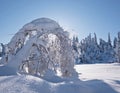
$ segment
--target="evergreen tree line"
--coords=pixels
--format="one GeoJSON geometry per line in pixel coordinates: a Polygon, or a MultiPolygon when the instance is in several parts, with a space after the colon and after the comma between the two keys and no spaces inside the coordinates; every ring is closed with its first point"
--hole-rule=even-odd
{"type": "MultiPolygon", "coordinates": [[[[76,61],[75,62],[76,64],[87,63],[89,64],[94,63],[108,63],[119,62],[120,64],[120,32],[118,32],[117,37],[114,38],[113,43],[112,42],[110,35],[110,33],[108,33],[108,40],[106,41],[101,38],[101,40],[100,38],[98,43],[97,41],[97,37],[95,33],[94,34],[93,38],[90,33],[86,38],[85,38],[80,41],[77,36],[74,36],[72,42],[73,40],[72,44],[74,52],[74,56],[76,61]]],[[[4,43],[0,43],[0,56],[1,58],[4,54],[5,56],[5,45],[2,44],[4,43]]]]}
{"type": "Polygon", "coordinates": [[[120,64],[120,33],[119,31],[117,37],[114,38],[113,43],[112,43],[110,35],[110,32],[108,35],[108,40],[106,41],[102,39],[99,39],[99,42],[97,42],[97,37],[95,33],[94,34],[93,38],[90,33],[86,38],[81,40],[80,42],[78,38],[79,37],[74,36],[73,38],[73,42],[72,44],[74,52],[74,54],[76,61],[75,60],[76,64],[87,63],[89,64],[94,63],[108,63],[119,62],[120,64]]]}

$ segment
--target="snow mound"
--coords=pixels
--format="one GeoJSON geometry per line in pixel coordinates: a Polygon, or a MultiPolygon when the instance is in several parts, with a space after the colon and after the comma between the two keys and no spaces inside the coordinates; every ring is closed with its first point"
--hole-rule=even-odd
{"type": "MultiPolygon", "coordinates": [[[[23,29],[29,30],[33,29],[42,30],[40,29],[45,29],[52,30],[56,28],[60,28],[59,24],[55,21],[48,18],[39,18],[37,19],[36,19],[29,23],[24,26],[23,25],[23,29]]],[[[22,30],[21,29],[21,31],[22,31],[22,30]]]]}
{"type": "Polygon", "coordinates": [[[67,81],[65,81],[57,83],[52,83],[36,77],[27,75],[28,76],[23,75],[21,76],[11,76],[7,77],[5,76],[1,78],[0,79],[0,89],[1,93],[12,93],[10,92],[15,93],[68,93],[66,92],[71,93],[91,93],[91,89],[88,89],[90,88],[84,85],[81,84],[83,83],[77,83],[70,81],[65,82],[67,81]]]}
{"type": "Polygon", "coordinates": [[[41,18],[34,20],[29,23],[25,25],[15,34],[11,40],[5,47],[5,54],[0,61],[0,63],[6,64],[5,65],[5,66],[0,68],[0,75],[3,75],[3,69],[8,72],[6,73],[7,75],[12,72],[12,73],[16,74],[16,72],[18,72],[22,74],[30,73],[28,74],[43,76],[48,70],[52,70],[55,72],[61,72],[61,75],[65,77],[66,76],[72,76],[75,71],[74,70],[74,60],[72,48],[71,44],[71,40],[69,39],[68,32],[66,32],[60,27],[58,23],[53,20],[46,18],[41,18]]]}

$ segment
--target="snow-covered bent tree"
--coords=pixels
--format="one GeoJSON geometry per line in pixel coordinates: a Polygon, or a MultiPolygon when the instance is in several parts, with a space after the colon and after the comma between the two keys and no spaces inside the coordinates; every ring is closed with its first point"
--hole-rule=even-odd
{"type": "Polygon", "coordinates": [[[12,73],[16,73],[17,72],[26,74],[24,73],[27,73],[28,74],[44,76],[47,70],[52,70],[57,75],[59,71],[63,77],[64,76],[65,77],[72,76],[75,71],[74,70],[74,61],[71,43],[71,39],[70,41],[68,32],[64,31],[63,30],[56,22],[50,19],[46,18],[39,18],[41,19],[37,19],[27,24],[21,29],[15,35],[10,42],[6,45],[5,54],[2,58],[1,61],[1,63],[5,62],[4,63],[7,70],[7,67],[11,69],[12,73]]]}

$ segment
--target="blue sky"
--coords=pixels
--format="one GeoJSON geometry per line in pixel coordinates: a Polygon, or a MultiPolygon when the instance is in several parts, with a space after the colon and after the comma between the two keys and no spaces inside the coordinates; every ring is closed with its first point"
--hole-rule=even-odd
{"type": "Polygon", "coordinates": [[[102,38],[106,40],[107,40],[107,35],[110,31],[112,39],[115,37],[120,30],[120,0],[0,0],[0,42],[7,43],[9,42],[12,37],[22,26],[31,21],[37,18],[45,17],[50,18],[57,21],[63,28],[77,34],[79,37],[81,39],[85,37],[90,33],[94,33],[95,32],[97,34],[98,38],[102,38]]]}

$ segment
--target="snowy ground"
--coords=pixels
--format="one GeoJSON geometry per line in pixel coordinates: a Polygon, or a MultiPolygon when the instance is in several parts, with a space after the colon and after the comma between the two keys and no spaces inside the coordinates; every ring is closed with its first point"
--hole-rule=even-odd
{"type": "Polygon", "coordinates": [[[90,64],[88,65],[76,65],[75,68],[79,75],[79,79],[74,79],[76,78],[70,79],[61,79],[57,77],[55,77],[51,79],[43,80],[43,79],[28,75],[23,75],[19,76],[13,75],[15,76],[0,76],[0,93],[120,93],[120,64],[90,64]]]}

